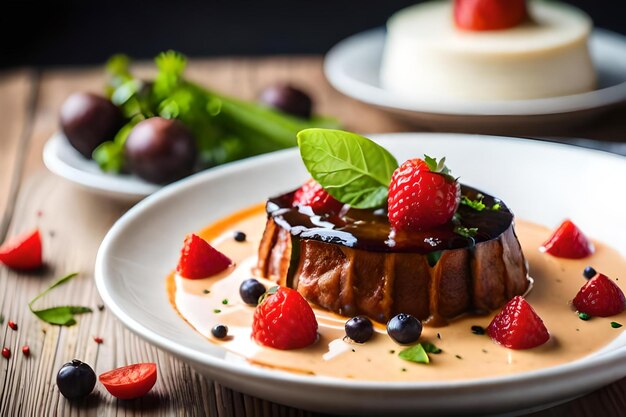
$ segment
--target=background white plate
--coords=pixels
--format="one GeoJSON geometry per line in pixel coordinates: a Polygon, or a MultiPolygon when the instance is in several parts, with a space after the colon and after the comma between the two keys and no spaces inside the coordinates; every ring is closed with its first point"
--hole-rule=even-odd
{"type": "MultiPolygon", "coordinates": [[[[419,381],[386,383],[307,376],[258,367],[241,360],[232,360],[224,349],[207,341],[180,318],[169,304],[165,288],[165,277],[175,267],[184,235],[235,211],[297,186],[308,176],[295,148],[238,162],[198,174],[165,188],[142,201],[125,214],[112,228],[105,238],[98,253],[95,272],[97,287],[106,304],[122,323],[147,340],[179,357],[210,377],[241,391],[293,406],[328,412],[358,413],[423,412],[429,415],[503,412],[531,407],[575,396],[626,376],[626,331],[611,345],[582,360],[542,370],[495,378],[446,382],[419,381]]],[[[424,133],[378,135],[379,141],[401,160],[427,153],[445,157],[463,181],[502,198],[521,217],[553,227],[568,215],[589,235],[611,244],[626,256],[626,218],[623,214],[626,198],[622,184],[626,174],[626,158],[607,153],[562,145],[499,137],[424,133]]]]}
{"type": "Polygon", "coordinates": [[[346,95],[369,104],[377,106],[424,126],[439,130],[470,131],[490,133],[547,134],[551,131],[563,132],[566,125],[580,125],[614,105],[626,100],[626,37],[606,30],[595,29],[590,38],[590,50],[599,81],[599,87],[595,91],[567,96],[540,99],[497,101],[444,100],[440,101],[426,100],[420,97],[408,99],[383,89],[379,81],[379,71],[386,33],[382,27],[354,35],[342,41],[330,50],[326,56],[324,66],[325,75],[335,88],[346,95]]]}
{"type": "Polygon", "coordinates": [[[46,142],[43,152],[43,162],[51,172],[76,184],[92,192],[118,200],[132,202],[138,201],[158,190],[162,186],[147,182],[133,175],[123,174],[111,174],[103,172],[94,161],[84,158],[78,151],[73,148],[65,136],[61,133],[57,133],[46,142]]]}

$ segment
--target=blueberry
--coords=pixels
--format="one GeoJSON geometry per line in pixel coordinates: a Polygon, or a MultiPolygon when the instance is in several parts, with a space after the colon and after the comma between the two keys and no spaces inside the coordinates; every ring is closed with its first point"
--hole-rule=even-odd
{"type": "Polygon", "coordinates": [[[588,266],[584,269],[583,274],[583,275],[586,279],[590,279],[594,277],[597,273],[597,272],[593,267],[589,266],[588,266]]]}
{"type": "Polygon", "coordinates": [[[212,328],[211,332],[214,337],[218,339],[223,339],[227,336],[228,332],[228,327],[224,325],[220,324],[218,324],[212,328]]]}
{"type": "Polygon", "coordinates": [[[418,340],[422,331],[422,324],[418,319],[411,315],[403,313],[400,313],[388,321],[387,326],[387,332],[393,340],[400,344],[409,344],[418,340]]]}
{"type": "Polygon", "coordinates": [[[251,305],[256,306],[260,297],[266,292],[265,286],[257,280],[253,278],[245,280],[241,283],[239,291],[241,297],[243,301],[247,304],[251,305]]]}
{"type": "Polygon", "coordinates": [[[301,118],[308,119],[311,117],[312,109],[312,101],[309,95],[302,91],[290,85],[281,83],[266,88],[261,94],[259,99],[262,103],[275,108],[283,112],[288,113],[301,118]]]}
{"type": "Polygon", "coordinates": [[[236,231],[233,236],[234,240],[238,242],[245,242],[247,237],[245,233],[240,231],[236,231]]]}
{"type": "Polygon", "coordinates": [[[364,343],[372,337],[373,333],[373,325],[369,318],[362,316],[357,316],[348,320],[345,324],[345,331],[347,336],[355,342],[360,343],[364,343]]]}
{"type": "Polygon", "coordinates": [[[70,362],[63,365],[60,369],[57,375],[57,385],[62,395],[69,399],[76,399],[84,397],[90,394],[94,389],[96,382],[96,375],[92,368],[87,364],[80,361],[80,360],[75,359],[70,362]]]}

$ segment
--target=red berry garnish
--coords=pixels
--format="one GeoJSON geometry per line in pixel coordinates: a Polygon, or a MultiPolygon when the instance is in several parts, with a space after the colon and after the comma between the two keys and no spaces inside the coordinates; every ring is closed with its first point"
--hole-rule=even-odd
{"type": "Polygon", "coordinates": [[[312,208],[313,212],[319,214],[338,213],[343,206],[343,204],[331,196],[318,182],[311,178],[294,193],[293,206],[308,206],[312,208]]]}
{"type": "Polygon", "coordinates": [[[30,349],[28,345],[24,345],[22,348],[22,352],[24,356],[29,357],[30,355],[30,349]]]}
{"type": "Polygon", "coordinates": [[[445,224],[451,220],[458,207],[460,199],[460,185],[454,178],[449,175],[449,171],[444,164],[445,158],[438,162],[432,158],[425,156],[425,160],[417,158],[406,161],[394,171],[389,189],[388,202],[388,214],[391,225],[397,230],[414,231],[425,230],[445,224]]]}
{"type": "Polygon", "coordinates": [[[186,237],[177,268],[178,274],[185,278],[196,279],[209,277],[219,273],[227,269],[233,263],[229,258],[214,248],[207,242],[195,234],[191,234],[186,237]]]}
{"type": "Polygon", "coordinates": [[[2,356],[6,359],[10,359],[11,355],[11,350],[5,347],[2,350],[2,356]]]}
{"type": "Polygon", "coordinates": [[[496,342],[508,348],[515,349],[529,349],[544,344],[550,337],[548,331],[543,322],[528,302],[522,296],[514,296],[493,319],[487,328],[487,334],[496,342]]]}
{"type": "Polygon", "coordinates": [[[456,26],[461,29],[475,31],[497,30],[506,29],[517,26],[527,19],[528,14],[525,0],[454,0],[454,18],[456,26]]]}
{"type": "Polygon", "coordinates": [[[626,299],[621,289],[610,278],[600,273],[585,283],[574,298],[573,303],[574,307],[580,312],[588,314],[592,316],[606,317],[615,315],[620,313],[625,309],[626,299]]]}
{"type": "Polygon", "coordinates": [[[0,246],[0,262],[11,268],[21,270],[28,270],[40,268],[43,264],[42,257],[42,244],[39,229],[34,229],[36,230],[16,236],[8,240],[0,246]]]}
{"type": "Polygon", "coordinates": [[[256,308],[252,326],[252,337],[261,345],[285,350],[302,348],[310,345],[316,341],[318,325],[312,309],[306,300],[295,290],[284,287],[279,287],[274,293],[272,288],[266,297],[256,308]]]}
{"type": "Polygon", "coordinates": [[[15,322],[10,320],[9,322],[8,320],[8,328],[9,326],[12,330],[16,331],[18,330],[18,326],[15,322]]]}
{"type": "Polygon", "coordinates": [[[587,238],[575,224],[569,220],[565,220],[552,235],[542,246],[540,250],[556,257],[572,259],[578,259],[586,257],[592,254],[594,250],[593,246],[587,238]]]}

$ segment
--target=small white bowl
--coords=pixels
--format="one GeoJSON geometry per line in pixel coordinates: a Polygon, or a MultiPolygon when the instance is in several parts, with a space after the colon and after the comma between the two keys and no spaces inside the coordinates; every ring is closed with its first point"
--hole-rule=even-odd
{"type": "Polygon", "coordinates": [[[626,37],[606,30],[594,29],[590,39],[590,51],[598,76],[598,89],[590,92],[560,97],[523,100],[497,101],[455,100],[438,101],[403,97],[382,88],[379,81],[379,72],[386,34],[384,29],[378,28],[351,36],[333,47],[326,56],[324,64],[325,75],[331,84],[342,93],[360,101],[379,107],[416,124],[435,130],[508,134],[537,134],[562,133],[571,128],[585,123],[619,103],[626,101],[626,37]]]}
{"type": "Polygon", "coordinates": [[[88,160],[72,147],[66,137],[61,133],[57,133],[50,138],[44,146],[43,155],[44,164],[53,173],[74,183],[91,192],[121,201],[132,202],[139,201],[162,187],[145,181],[133,175],[123,174],[111,174],[103,172],[94,160],[88,160]]]}
{"type": "MultiPolygon", "coordinates": [[[[400,412],[429,415],[486,414],[531,409],[582,394],[619,379],[626,375],[626,331],[601,350],[573,362],[538,370],[491,378],[447,381],[374,382],[305,375],[257,366],[228,354],[225,349],[208,341],[184,321],[169,303],[164,279],[175,267],[184,236],[238,210],[294,188],[308,177],[296,148],[240,161],[197,174],[169,186],[143,200],[122,216],[105,237],[97,255],[95,277],[99,293],[111,312],[127,327],[148,341],[180,358],[211,378],[243,392],[293,406],[325,412],[387,415],[400,412]]],[[[586,233],[611,245],[626,256],[626,218],[623,214],[626,194],[619,192],[622,179],[626,177],[626,158],[603,152],[557,144],[509,138],[451,134],[407,134],[376,135],[384,146],[401,160],[427,153],[444,156],[457,173],[463,173],[463,181],[504,199],[519,217],[554,227],[566,216],[571,216],[586,233]]]]}

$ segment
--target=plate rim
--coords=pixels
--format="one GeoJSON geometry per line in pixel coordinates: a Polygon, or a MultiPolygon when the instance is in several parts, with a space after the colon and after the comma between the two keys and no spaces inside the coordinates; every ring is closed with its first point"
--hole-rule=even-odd
{"type": "MultiPolygon", "coordinates": [[[[331,85],[344,95],[368,104],[396,111],[451,116],[484,117],[494,116],[525,117],[565,114],[604,108],[626,101],[626,80],[621,83],[587,92],[572,95],[534,99],[489,101],[473,100],[412,100],[399,96],[380,87],[348,76],[343,69],[348,54],[356,47],[372,50],[364,47],[382,41],[386,34],[386,27],[380,26],[354,34],[338,42],[326,53],[323,63],[324,75],[331,85]],[[545,111],[536,111],[544,107],[545,111]]],[[[626,36],[609,30],[594,27],[589,39],[604,43],[618,43],[626,52],[626,36]]],[[[370,52],[369,59],[374,54],[370,52]]],[[[377,68],[376,75],[381,70],[377,68]]],[[[380,65],[379,58],[376,64],[380,65]]]]}
{"type": "MultiPolygon", "coordinates": [[[[425,392],[471,388],[481,391],[505,384],[509,385],[524,384],[540,380],[545,381],[556,378],[560,380],[567,377],[589,372],[589,357],[583,358],[560,365],[537,370],[494,377],[447,381],[402,381],[388,382],[356,380],[321,376],[310,377],[273,369],[269,370],[246,363],[231,362],[219,357],[197,351],[181,344],[172,345],[172,341],[142,325],[140,321],[131,317],[119,307],[107,289],[105,273],[105,261],[112,244],[128,224],[137,221],[143,211],[162,200],[166,200],[185,190],[237,171],[241,165],[262,165],[268,161],[278,162],[282,159],[293,158],[298,150],[294,148],[254,157],[193,175],[178,183],[169,185],[135,205],[116,222],[106,235],[100,247],[96,258],[95,277],[97,288],[104,302],[116,317],[128,328],[136,334],[163,349],[188,361],[205,366],[216,372],[225,370],[234,375],[303,386],[313,386],[324,389],[349,389],[353,391],[387,393],[396,392],[425,392]]],[[[594,357],[592,363],[597,375],[615,372],[615,361],[626,356],[626,346],[622,346],[594,357]]],[[[437,133],[411,133],[374,134],[376,139],[412,135],[419,135],[457,137],[477,137],[498,141],[529,142],[520,138],[480,135],[437,133]]],[[[579,148],[579,152],[599,152],[605,157],[614,156],[622,162],[626,161],[623,157],[600,151],[579,148]]],[[[535,142],[536,146],[568,148],[568,145],[548,142],[535,142]]]]}

